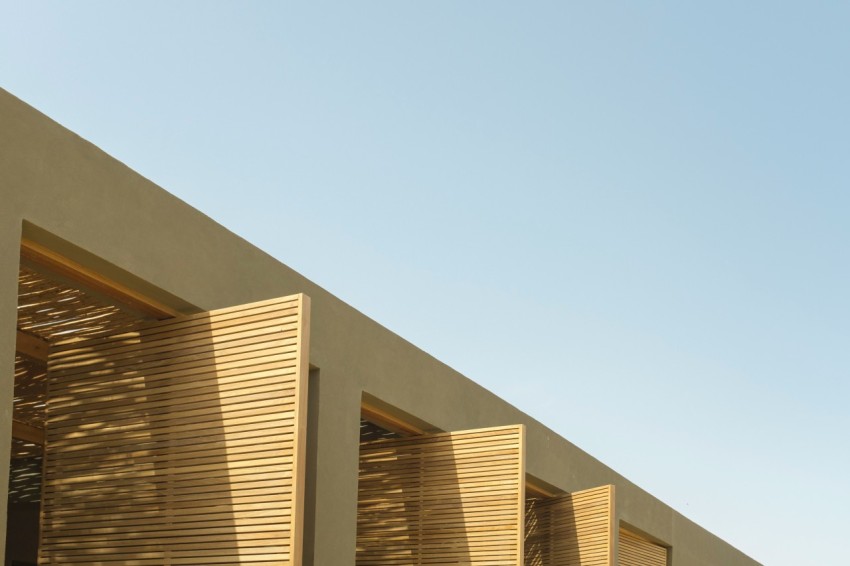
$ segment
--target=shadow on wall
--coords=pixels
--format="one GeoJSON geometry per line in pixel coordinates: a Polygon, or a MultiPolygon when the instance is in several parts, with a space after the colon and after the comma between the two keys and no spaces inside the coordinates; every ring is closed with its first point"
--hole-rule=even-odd
{"type": "Polygon", "coordinates": [[[395,564],[443,564],[474,565],[519,563],[518,518],[522,512],[519,499],[522,487],[521,473],[520,426],[503,428],[417,436],[399,439],[369,440],[361,444],[357,537],[357,564],[375,566],[395,564]]]}
{"type": "Polygon", "coordinates": [[[298,349],[297,308],[291,303],[241,307],[142,325],[138,331],[57,346],[51,353],[41,563],[92,564],[105,559],[127,563],[234,563],[261,556],[272,561],[289,561],[292,517],[295,380],[298,349]]]}
{"type": "Polygon", "coordinates": [[[529,498],[526,502],[526,513],[525,566],[609,566],[613,563],[612,548],[613,524],[611,513],[613,498],[613,486],[602,486],[597,488],[545,498],[529,498]]]}
{"type": "Polygon", "coordinates": [[[433,561],[448,564],[472,564],[465,526],[458,514],[464,504],[456,465],[450,451],[440,455],[438,447],[416,439],[364,441],[361,445],[357,527],[357,564],[419,564],[433,561]]]}
{"type": "Polygon", "coordinates": [[[200,536],[206,536],[228,554],[237,546],[228,465],[228,453],[215,348],[208,321],[195,320],[193,326],[147,325],[140,331],[53,348],[49,377],[47,443],[41,557],[46,563],[89,564],[106,556],[120,561],[155,560],[164,565],[185,557],[194,540],[180,535],[191,528],[200,536]]]}

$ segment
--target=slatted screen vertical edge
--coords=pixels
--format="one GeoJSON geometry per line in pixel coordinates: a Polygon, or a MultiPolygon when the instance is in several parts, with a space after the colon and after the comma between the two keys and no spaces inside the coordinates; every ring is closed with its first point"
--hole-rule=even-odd
{"type": "Polygon", "coordinates": [[[519,425],[365,442],[361,444],[357,536],[357,565],[395,566],[416,564],[521,565],[523,553],[524,494],[524,426],[519,425]]]}
{"type": "Polygon", "coordinates": [[[599,487],[549,498],[532,500],[528,504],[526,514],[526,545],[525,566],[612,566],[614,485],[608,485],[599,487]]]}
{"type": "Polygon", "coordinates": [[[644,539],[639,536],[624,529],[620,529],[619,534],[619,566],[666,566],[667,562],[667,548],[644,539]]]}
{"type": "Polygon", "coordinates": [[[145,324],[132,332],[55,345],[49,356],[47,424],[40,552],[39,564],[104,565],[251,564],[255,566],[300,565],[304,449],[309,338],[309,297],[298,295],[145,324]]]}

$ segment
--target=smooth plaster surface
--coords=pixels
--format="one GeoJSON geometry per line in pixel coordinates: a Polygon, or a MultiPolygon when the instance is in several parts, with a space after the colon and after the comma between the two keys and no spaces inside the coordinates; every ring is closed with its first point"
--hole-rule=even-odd
{"type": "MultiPolygon", "coordinates": [[[[12,376],[19,232],[118,281],[183,310],[205,310],[302,292],[312,297],[311,364],[319,369],[311,371],[308,464],[305,565],[336,566],[354,563],[360,401],[364,391],[445,431],[520,423],[527,426],[527,472],[567,492],[615,483],[619,518],[672,547],[675,566],[743,566],[757,563],[673,510],[530,417],[375,322],[24,103],[0,89],[0,263],[0,292],[5,297],[0,312],[0,368],[12,376]]],[[[11,420],[12,380],[0,386],[0,458],[8,459],[11,420]]],[[[0,485],[6,486],[8,470],[3,466],[0,485]]],[[[5,532],[5,513],[0,513],[0,534],[5,532]]]]}

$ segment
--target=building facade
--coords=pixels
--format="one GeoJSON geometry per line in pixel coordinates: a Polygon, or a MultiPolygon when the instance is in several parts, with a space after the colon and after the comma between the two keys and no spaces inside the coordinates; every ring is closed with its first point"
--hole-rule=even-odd
{"type": "Polygon", "coordinates": [[[391,332],[8,93],[0,90],[0,294],[0,364],[10,376],[0,387],[0,456],[9,460],[4,527],[7,564],[179,564],[406,565],[410,564],[751,566],[758,563],[661,502],[530,417],[391,332]]]}

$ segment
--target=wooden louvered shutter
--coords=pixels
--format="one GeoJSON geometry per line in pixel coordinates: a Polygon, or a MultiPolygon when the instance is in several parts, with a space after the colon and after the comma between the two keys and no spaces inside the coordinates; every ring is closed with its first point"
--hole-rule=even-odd
{"type": "Polygon", "coordinates": [[[613,545],[614,523],[613,509],[614,499],[614,485],[600,487],[549,498],[529,501],[526,514],[526,566],[613,566],[613,545]]]}
{"type": "Polygon", "coordinates": [[[42,520],[39,563],[69,565],[212,565],[217,564],[300,565],[309,327],[309,299],[304,294],[210,312],[145,324],[133,332],[57,345],[50,353],[42,520]]]}
{"type": "Polygon", "coordinates": [[[366,442],[361,444],[357,544],[357,564],[370,566],[439,564],[490,565],[521,565],[523,553],[524,492],[524,426],[512,426],[366,442]]]}
{"type": "Polygon", "coordinates": [[[644,539],[624,529],[620,529],[619,534],[619,566],[666,566],[667,562],[667,548],[644,539]]]}

